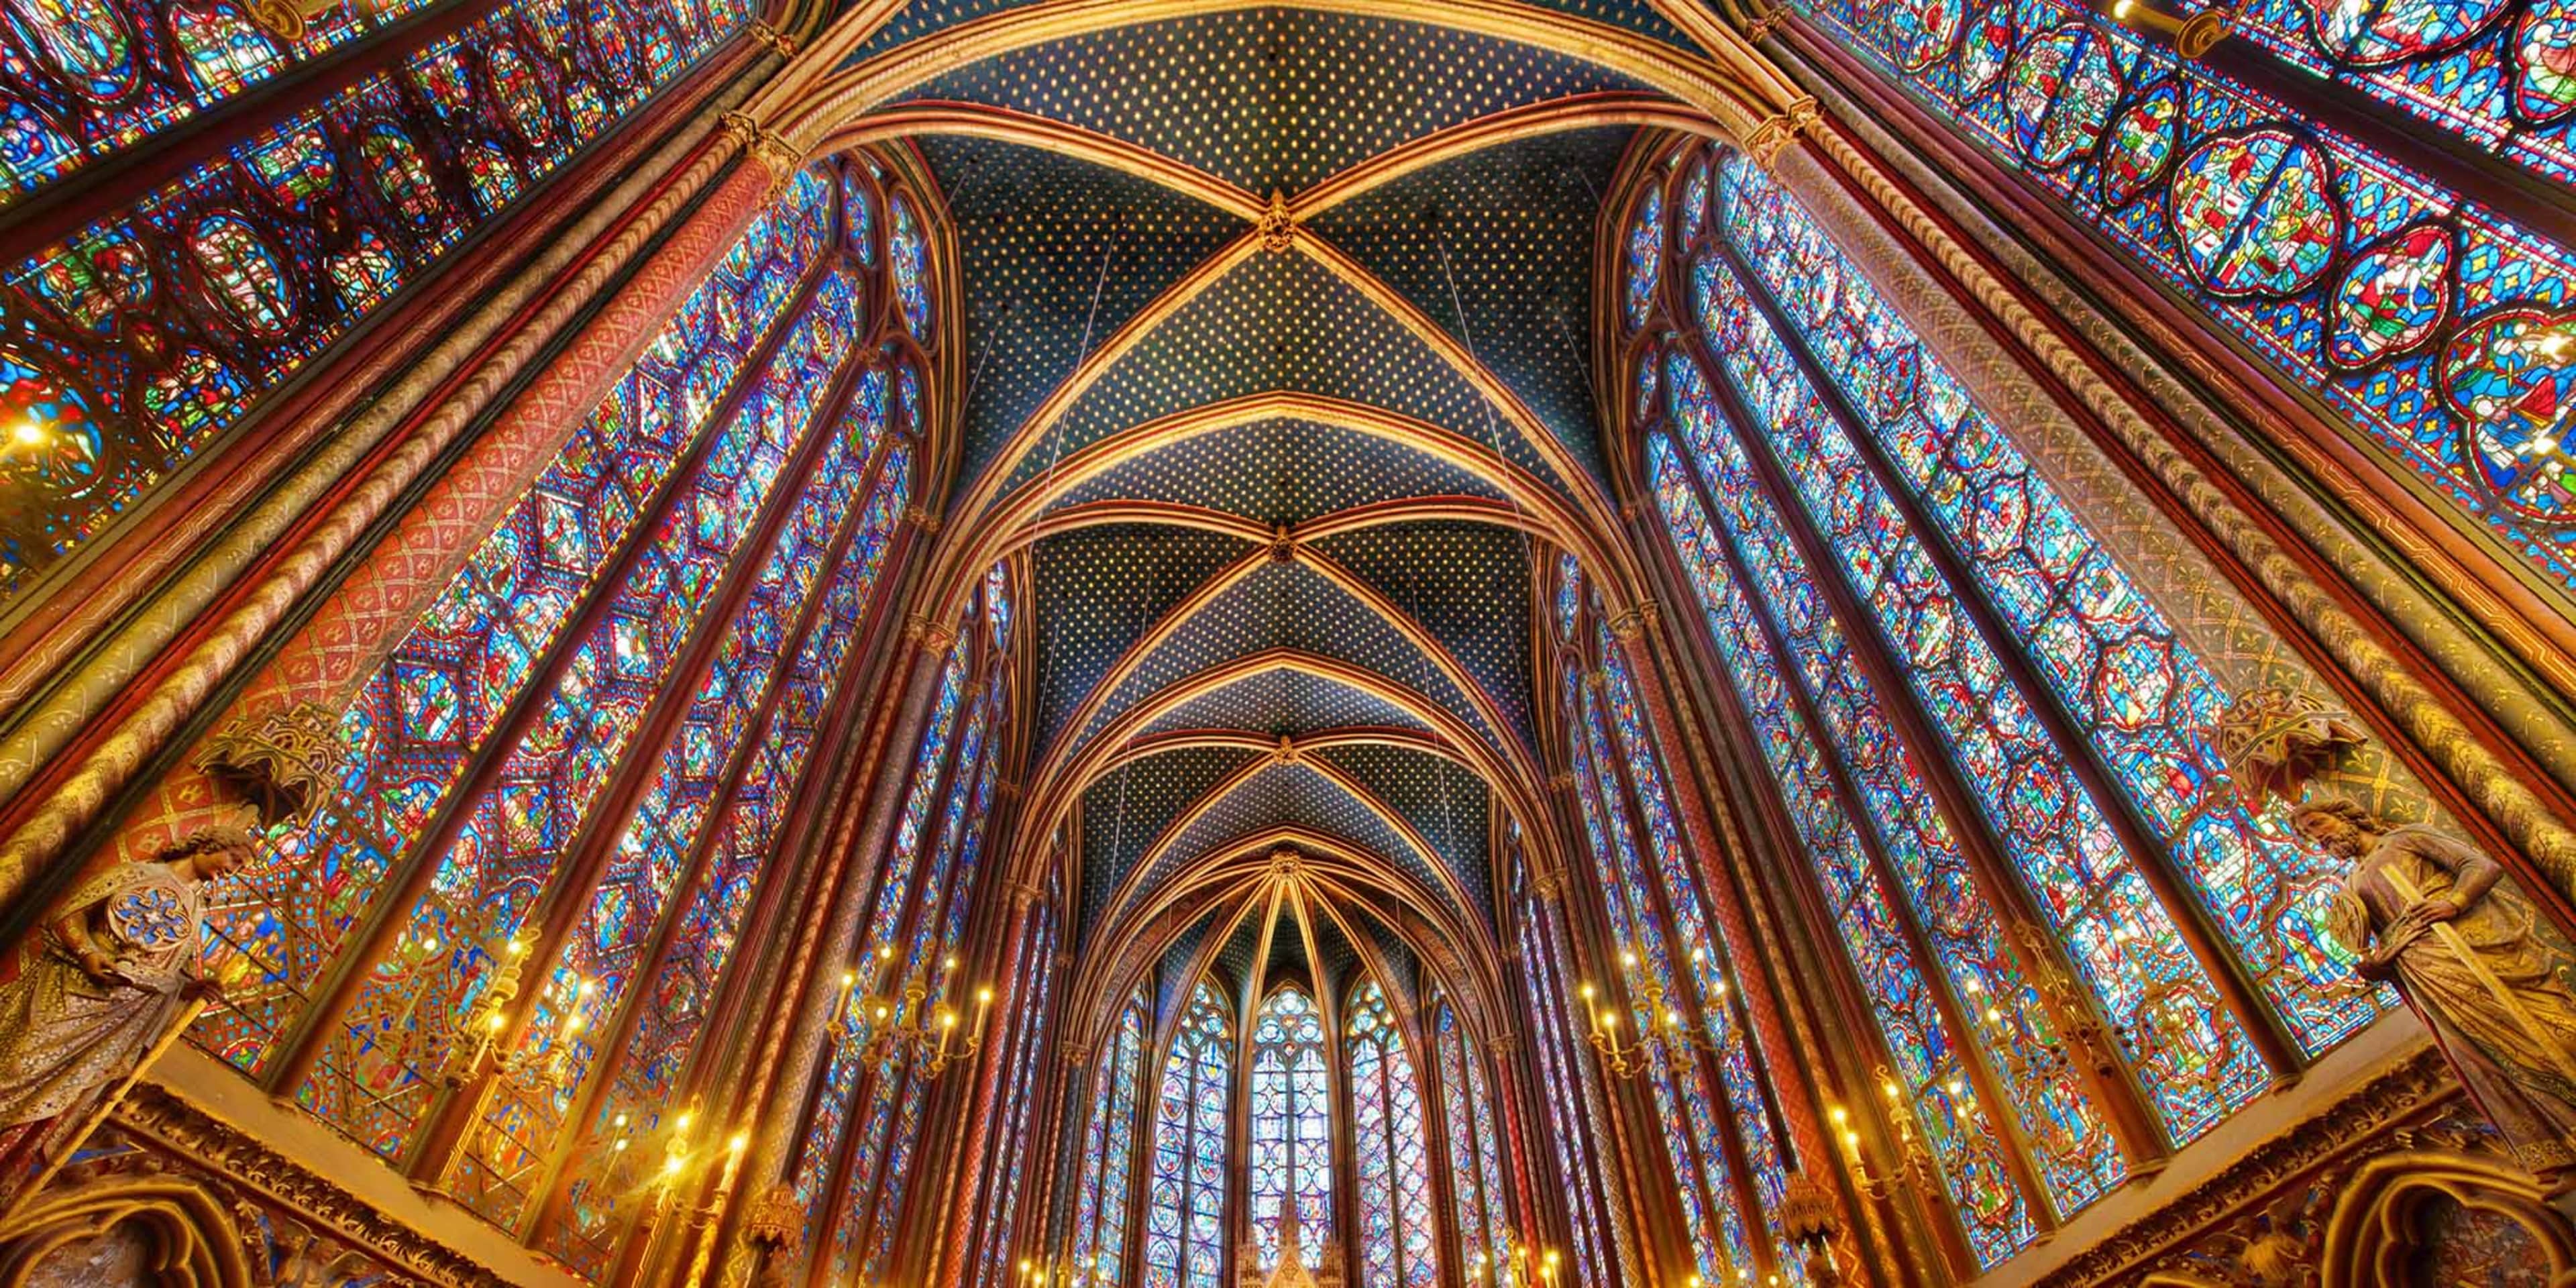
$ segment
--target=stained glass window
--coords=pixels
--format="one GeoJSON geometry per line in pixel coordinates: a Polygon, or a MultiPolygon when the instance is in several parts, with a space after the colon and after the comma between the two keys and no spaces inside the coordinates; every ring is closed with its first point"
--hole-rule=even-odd
{"type": "Polygon", "coordinates": [[[1258,1265],[1276,1265],[1281,1214],[1291,1202],[1296,1208],[1304,1247],[1328,1247],[1335,1227],[1332,1217],[1332,1124],[1323,1020],[1319,1006],[1306,993],[1292,986],[1277,990],[1264,1004],[1255,1023],[1250,1056],[1250,1223],[1258,1265]]]}
{"type": "MultiPolygon", "coordinates": [[[[512,0],[479,21],[234,144],[224,153],[18,264],[0,266],[0,423],[22,438],[0,464],[0,597],[98,532],[261,403],[263,397],[549,173],[738,30],[751,16],[746,0],[512,0]],[[636,59],[635,42],[669,51],[667,57],[636,59]]],[[[236,0],[14,0],[0,7],[0,202],[127,147],[178,119],[431,0],[326,5],[302,43],[279,42],[250,24],[236,0]]]]}
{"type": "Polygon", "coordinates": [[[1570,1239],[1573,1281],[1585,1288],[1605,1288],[1622,1281],[1615,1237],[1592,1166],[1611,1157],[1596,1110],[1593,1056],[1568,1026],[1569,1017],[1583,1014],[1558,954],[1563,929],[1556,921],[1557,904],[1532,896],[1517,868],[1520,957],[1536,1030],[1534,1043],[1550,1124],[1547,1132],[1571,1217],[1570,1239]]]}
{"type": "MultiPolygon", "coordinates": [[[[1863,988],[1890,1060],[1886,1086],[1898,1123],[1926,1138],[1976,1257],[1985,1265],[1996,1264],[2029,1242],[2037,1232],[1984,1102],[1967,1079],[1956,1034],[1934,999],[1923,965],[1903,934],[1886,881],[1874,871],[1840,802],[1809,726],[1782,686],[1781,669],[1748,603],[1713,555],[1716,534],[1686,483],[1668,440],[1658,437],[1649,444],[1659,502],[1699,597],[1728,678],[1777,783],[1863,988]]],[[[2014,1102],[2027,1125],[2043,1121],[2043,1102],[2027,1096],[2014,1102]]]]}
{"type": "Polygon", "coordinates": [[[1361,1288],[1425,1288],[1439,1282],[1428,1147],[1423,1122],[1424,1107],[1414,1064],[1382,988],[1372,979],[1353,989],[1344,1019],[1345,1054],[1351,1095],[1361,1288]]]}
{"type": "MultiPolygon", "coordinates": [[[[2007,624],[2030,642],[2032,660],[2186,876],[2281,1013],[2314,1054],[2367,1022],[2377,1008],[2342,985],[2347,972],[2323,927],[2334,876],[2314,849],[2294,841],[2281,817],[2249,818],[2223,783],[2224,766],[2200,733],[2224,711],[2228,695],[2096,536],[1783,191],[1738,157],[1725,166],[1720,224],[1805,338],[1824,374],[1861,411],[1857,428],[1877,437],[1901,482],[1918,496],[2007,624]]],[[[2098,893],[2089,907],[2052,908],[2062,940],[2103,949],[2077,958],[2117,1023],[2160,1033],[2150,1086],[2177,1137],[2194,1137],[2268,1082],[2243,1040],[2186,1014],[2208,1008],[2206,976],[2190,967],[2177,930],[2117,848],[2090,838],[2061,860],[2042,856],[2040,843],[2017,847],[2014,855],[2040,889],[2073,880],[2098,893]],[[2212,1040],[2238,1058],[2201,1061],[2182,1052],[2212,1040]]],[[[1750,355],[1785,351],[1732,273],[1711,261],[1694,275],[1703,321],[1746,333],[1750,355]]],[[[1807,496],[1819,495],[1801,466],[1808,434],[1775,433],[1807,496]]],[[[1839,428],[1814,419],[1814,459],[1850,454],[1839,428]]],[[[1927,707],[1955,741],[1976,737],[1954,705],[1927,707]]],[[[2015,796],[2040,770],[2027,766],[1979,787],[2015,796]]],[[[2012,842],[2046,833],[2017,810],[2003,834],[2012,842]]]]}
{"type": "MultiPolygon", "coordinates": [[[[762,425],[730,414],[734,391],[770,370],[762,356],[783,331],[823,252],[827,185],[809,176],[796,182],[778,206],[760,217],[602,401],[364,685],[340,731],[352,759],[345,790],[308,824],[276,839],[213,904],[208,918],[216,935],[241,949],[262,972],[194,1030],[197,1040],[249,1072],[262,1072],[277,1040],[302,1017],[306,996],[335,962],[345,935],[360,922],[389,871],[431,827],[479,748],[508,722],[545,657],[560,644],[615,571],[610,559],[629,535],[692,488],[711,437],[726,441],[725,460],[747,455],[762,425]]],[[[437,948],[407,939],[403,950],[434,971],[437,948]]],[[[379,1065],[374,1086],[407,1084],[405,1071],[379,1065]]]]}
{"type": "MultiPolygon", "coordinates": [[[[2248,816],[2202,737],[2229,697],[2104,543],[1787,193],[1739,154],[1708,148],[1644,181],[1677,188],[1666,279],[1685,289],[1690,312],[1637,351],[1644,469],[1737,706],[1743,711],[1879,1022],[1890,1115],[1931,1149],[1978,1259],[1994,1265],[2032,1237],[2032,1203],[2062,1215],[2090,1205],[2128,1175],[2098,1095],[2133,1085],[2172,1140],[2197,1138],[2273,1084],[2275,1073],[2211,971],[2245,977],[2310,1055],[2324,1051],[2378,1013],[2324,935],[2320,900],[2337,875],[2271,815],[2248,816]],[[2127,1067],[2110,1083],[2080,1077],[2058,1025],[2066,1017],[2109,1028],[2127,1067]],[[2232,962],[2209,963],[2183,934],[2187,918],[2214,925],[2232,962]]],[[[1684,858],[1616,648],[1604,637],[1603,707],[1677,934],[1702,961],[1684,858]]],[[[2043,156],[2091,109],[2072,90],[2026,104],[2023,147],[2043,156]]],[[[2300,269],[2276,257],[2228,268],[2241,281],[2300,269]]],[[[1647,941],[1639,951],[1649,977],[1674,969],[1647,941]]],[[[1615,815],[1595,845],[1622,859],[1615,815]]],[[[1743,1141],[1759,1189],[1763,1145],[1743,1141]]]]}
{"type": "Polygon", "coordinates": [[[1503,1143],[1484,1059],[1450,1003],[1445,998],[1434,1007],[1431,1038],[1440,1085],[1457,1243],[1467,1283],[1489,1282],[1490,1267],[1501,1264],[1508,1255],[1509,1220],[1503,1143]]]}
{"type": "MultiPolygon", "coordinates": [[[[1647,1011],[1649,996],[1662,995],[1668,1008],[1682,1005],[1667,938],[1651,900],[1634,836],[1621,800],[1620,774],[1594,701],[1570,665],[1563,673],[1563,703],[1575,736],[1569,756],[1581,815],[1625,979],[1619,989],[1629,997],[1631,1031],[1667,1018],[1647,1011]]],[[[1649,1057],[1647,1084],[1656,1108],[1659,1131],[1677,1183],[1675,1195],[1689,1229],[1699,1275],[1708,1282],[1724,1284],[1755,1264],[1747,1224],[1723,1145],[1726,1116],[1699,1061],[1659,1051],[1649,1057]]]]}
{"type": "Polygon", "coordinates": [[[1139,1098],[1143,1076],[1143,1047],[1148,1031],[1145,1003],[1140,996],[1124,1008],[1098,1067],[1092,1110],[1084,1141],[1071,1243],[1072,1264],[1078,1277],[1110,1284],[1122,1283],[1138,1132],[1139,1098]]]}
{"type": "MultiPolygon", "coordinates": [[[[1656,937],[1670,936],[1672,965],[1681,994],[1693,1000],[1710,1043],[1714,1069],[1760,1213],[1769,1224],[1773,1254],[1792,1277],[1804,1282],[1799,1258],[1780,1254],[1791,1245],[1776,1223],[1789,1176],[1751,1044],[1735,1010],[1735,995],[1726,965],[1741,949],[1713,940],[1691,863],[1666,787],[1662,760],[1646,729],[1624,652],[1604,622],[1596,622],[1594,645],[1601,659],[1601,702],[1588,705],[1595,730],[1594,755],[1601,755],[1597,726],[1605,721],[1616,734],[1617,764],[1624,771],[1657,890],[1636,890],[1639,909],[1649,908],[1651,894],[1660,894],[1665,928],[1656,937]]],[[[1716,1141],[1703,1141],[1703,1152],[1716,1148],[1716,1141]]]]}
{"type": "MultiPolygon", "coordinates": [[[[873,990],[890,1001],[888,1023],[926,1030],[968,1014],[970,985],[959,974],[962,941],[997,776],[995,756],[1002,734],[998,726],[1011,709],[1004,658],[974,647],[982,626],[970,619],[954,647],[982,658],[985,680],[946,772],[942,807],[935,825],[936,848],[922,870],[909,907],[900,919],[872,918],[871,941],[880,945],[875,960],[890,963],[903,988],[873,990]]],[[[862,1137],[860,1158],[867,1171],[853,1171],[836,1199],[838,1209],[823,1265],[832,1278],[881,1282],[894,1252],[931,1085],[924,1052],[914,1050],[884,1059],[871,1111],[891,1124],[882,1138],[862,1137]]]]}
{"type": "MultiPolygon", "coordinates": [[[[744,990],[734,951],[770,916],[756,895],[815,826],[796,806],[842,733],[919,447],[918,403],[897,405],[898,368],[861,324],[862,302],[886,290],[841,249],[832,160],[802,172],[689,297],[367,679],[340,727],[352,764],[342,791],[306,824],[272,840],[209,910],[218,952],[246,957],[257,972],[192,1030],[192,1039],[257,1076],[290,1051],[314,1059],[310,1075],[284,1087],[321,1118],[389,1157],[406,1157],[434,1111],[464,1120],[451,1191],[467,1207],[594,1279],[611,1269],[663,1158],[711,1156],[720,1126],[684,1112],[717,1073],[710,1018],[744,990]],[[329,980],[349,982],[327,1007],[313,999],[329,980]]],[[[996,770],[983,751],[1007,702],[994,649],[953,658],[924,779],[947,805],[941,827],[907,833],[872,895],[902,978],[932,979],[926,1008],[957,1003],[937,962],[956,951],[996,770]],[[989,668],[978,702],[963,702],[967,666],[989,668]]],[[[867,1199],[850,1220],[861,1265],[890,1242],[923,1106],[921,1078],[837,1042],[812,1121],[829,1143],[799,1159],[799,1194],[816,1214],[835,1180],[867,1199]],[[868,1153],[848,1145],[854,1120],[871,1136],[868,1153]]],[[[252,326],[264,306],[257,257],[227,229],[215,229],[206,268],[231,272],[236,322],[252,326]]],[[[533,61],[551,47],[539,31],[522,52],[533,61]]]]}
{"type": "MultiPolygon", "coordinates": [[[[2291,384],[2313,390],[2349,425],[2560,586],[2576,586],[2576,472],[2567,434],[2576,368],[2557,357],[2576,325],[2566,310],[2576,255],[2403,161],[2380,153],[2281,98],[2147,40],[2069,0],[1951,0],[1928,6],[1805,0],[1822,27],[1856,46],[1978,144],[2000,155],[2280,369],[2291,384]]],[[[2254,43],[2540,171],[2552,184],[2568,182],[2576,80],[2568,77],[2570,26],[2554,5],[2533,0],[2412,0],[2329,6],[2288,0],[2232,7],[2254,43]]]]}
{"type": "Polygon", "coordinates": [[[1023,1198],[1031,1171],[1027,1136],[1036,1129],[1040,1084],[1039,1058],[1046,1045],[1057,934],[1053,893],[1035,911],[1022,952],[1022,972],[1009,996],[1012,1040],[997,1101],[1002,1116],[993,1130],[983,1173],[985,1191],[984,1216],[975,1229],[976,1250],[966,1278],[977,1288],[1005,1288],[1017,1279],[1015,1249],[1033,1241],[1022,1239],[1023,1198]]]}
{"type": "Polygon", "coordinates": [[[1163,1068],[1157,1104],[1152,1172],[1148,1190],[1142,1277],[1146,1288],[1223,1288],[1225,1247],[1224,1217],[1233,1065],[1233,1023],[1224,997],[1208,982],[1195,987],[1163,1068]]]}

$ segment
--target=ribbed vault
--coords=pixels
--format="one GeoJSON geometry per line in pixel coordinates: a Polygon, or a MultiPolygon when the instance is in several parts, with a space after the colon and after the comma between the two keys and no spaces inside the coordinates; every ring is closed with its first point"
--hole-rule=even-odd
{"type": "Polygon", "coordinates": [[[932,569],[933,587],[954,597],[994,558],[1025,557],[1034,645],[1020,862],[1064,864],[1081,989],[1108,998],[1158,966],[1163,982],[1215,968],[1250,990],[1274,961],[1309,976],[1367,969],[1409,1000],[1434,976],[1463,993],[1492,982],[1495,843],[1509,818],[1551,855],[1531,655],[1539,569],[1571,550],[1617,606],[1638,579],[1610,502],[1589,326],[1602,195],[1637,127],[1746,134],[1795,97],[1732,57],[1735,38],[1663,0],[1476,0],[1434,8],[1369,0],[1287,5],[930,0],[825,46],[841,65],[773,118],[791,138],[821,145],[899,136],[917,141],[944,189],[956,231],[966,341],[956,483],[932,569]]]}

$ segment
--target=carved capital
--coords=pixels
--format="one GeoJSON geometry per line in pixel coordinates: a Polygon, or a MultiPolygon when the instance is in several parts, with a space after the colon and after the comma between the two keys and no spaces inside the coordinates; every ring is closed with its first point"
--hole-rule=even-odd
{"type": "Polygon", "coordinates": [[[1088,1044],[1080,1042],[1067,1042],[1063,1048],[1064,1059],[1067,1067],[1075,1069],[1086,1068],[1090,1063],[1092,1052],[1088,1044]]]}
{"type": "Polygon", "coordinates": [[[1500,1034],[1488,1039],[1486,1045],[1489,1053],[1497,1062],[1509,1062],[1519,1051],[1519,1043],[1516,1036],[1509,1034],[1500,1034]]]}
{"type": "Polygon", "coordinates": [[[1779,2],[1756,16],[1745,26],[1743,34],[1748,42],[1758,43],[1767,38],[1791,16],[1790,5],[1779,2]]]}
{"type": "Polygon", "coordinates": [[[1791,104],[1787,109],[1760,122],[1743,142],[1744,151],[1768,171],[1780,153],[1820,119],[1820,112],[1815,99],[1808,97],[1791,104]]]}
{"type": "Polygon", "coordinates": [[[1552,789],[1561,792],[1567,792],[1573,790],[1576,785],[1575,775],[1569,770],[1561,770],[1550,776],[1548,783],[1552,789]]]}
{"type": "Polygon", "coordinates": [[[240,718],[207,740],[197,766],[218,785],[239,796],[256,811],[264,828],[302,819],[332,793],[343,774],[347,756],[336,713],[318,703],[307,701],[254,718],[240,718]]]}
{"type": "Polygon", "coordinates": [[[1275,189],[1270,195],[1268,205],[1255,228],[1264,250],[1275,254],[1287,252],[1293,247],[1300,230],[1293,218],[1283,193],[1275,189]]]}
{"type": "Polygon", "coordinates": [[[773,189],[783,185],[803,162],[803,152],[779,133],[765,126],[747,112],[732,110],[719,115],[718,123],[729,139],[773,176],[773,189]]]}
{"type": "Polygon", "coordinates": [[[766,1189],[746,1212],[742,1231],[744,1240],[773,1259],[783,1253],[792,1257],[801,1243],[804,1220],[803,1208],[788,1185],[779,1182],[766,1189]]]}
{"type": "Polygon", "coordinates": [[[765,21],[754,19],[748,30],[750,36],[783,58],[793,58],[800,48],[796,39],[765,21]]]}
{"type": "Polygon", "coordinates": [[[1032,883],[1017,882],[1009,885],[1010,905],[1015,913],[1024,912],[1037,903],[1044,895],[1042,888],[1032,883]]]}
{"type": "Polygon", "coordinates": [[[936,622],[918,613],[907,616],[904,631],[905,639],[918,645],[926,652],[944,654],[954,643],[957,637],[955,626],[942,622],[936,622]]]}
{"type": "Polygon", "coordinates": [[[940,531],[943,523],[942,516],[934,513],[919,505],[906,506],[902,516],[903,520],[920,528],[924,533],[934,535],[940,531]]]}
{"type": "Polygon", "coordinates": [[[1660,623],[1660,609],[1654,600],[1640,600],[1636,605],[1610,617],[1607,625],[1613,636],[1623,643],[1631,643],[1640,638],[1644,631],[1660,623]]]}

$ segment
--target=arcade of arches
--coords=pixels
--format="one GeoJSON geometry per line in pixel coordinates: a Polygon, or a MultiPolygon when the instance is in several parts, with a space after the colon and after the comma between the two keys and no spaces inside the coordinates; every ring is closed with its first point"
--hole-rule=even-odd
{"type": "Polygon", "coordinates": [[[2576,12],[2556,0],[280,0],[0,0],[0,1285],[970,1288],[2576,1285],[2576,12]]]}

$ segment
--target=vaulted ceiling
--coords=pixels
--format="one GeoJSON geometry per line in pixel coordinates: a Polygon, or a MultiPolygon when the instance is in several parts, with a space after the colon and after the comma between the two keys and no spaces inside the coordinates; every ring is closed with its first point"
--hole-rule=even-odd
{"type": "Polygon", "coordinates": [[[1599,421],[1591,323],[1603,193],[1638,127],[1706,128],[1725,76],[1647,0],[1467,0],[1447,6],[1358,1],[1279,7],[1059,0],[913,0],[854,50],[838,93],[869,103],[840,136],[905,134],[921,146],[950,204],[963,294],[962,463],[948,509],[956,569],[1007,550],[1024,553],[1035,657],[1028,824],[1039,837],[1061,825],[1081,949],[1105,942],[1131,968],[1213,962],[1249,977],[1276,891],[1316,903],[1312,934],[1268,936],[1283,969],[1340,977],[1361,957],[1410,993],[1418,945],[1438,959],[1490,956],[1495,838],[1504,818],[1545,819],[1532,613],[1559,545],[1594,558],[1616,535],[1599,421]],[[1311,864],[1283,882],[1282,850],[1311,864]]]}

